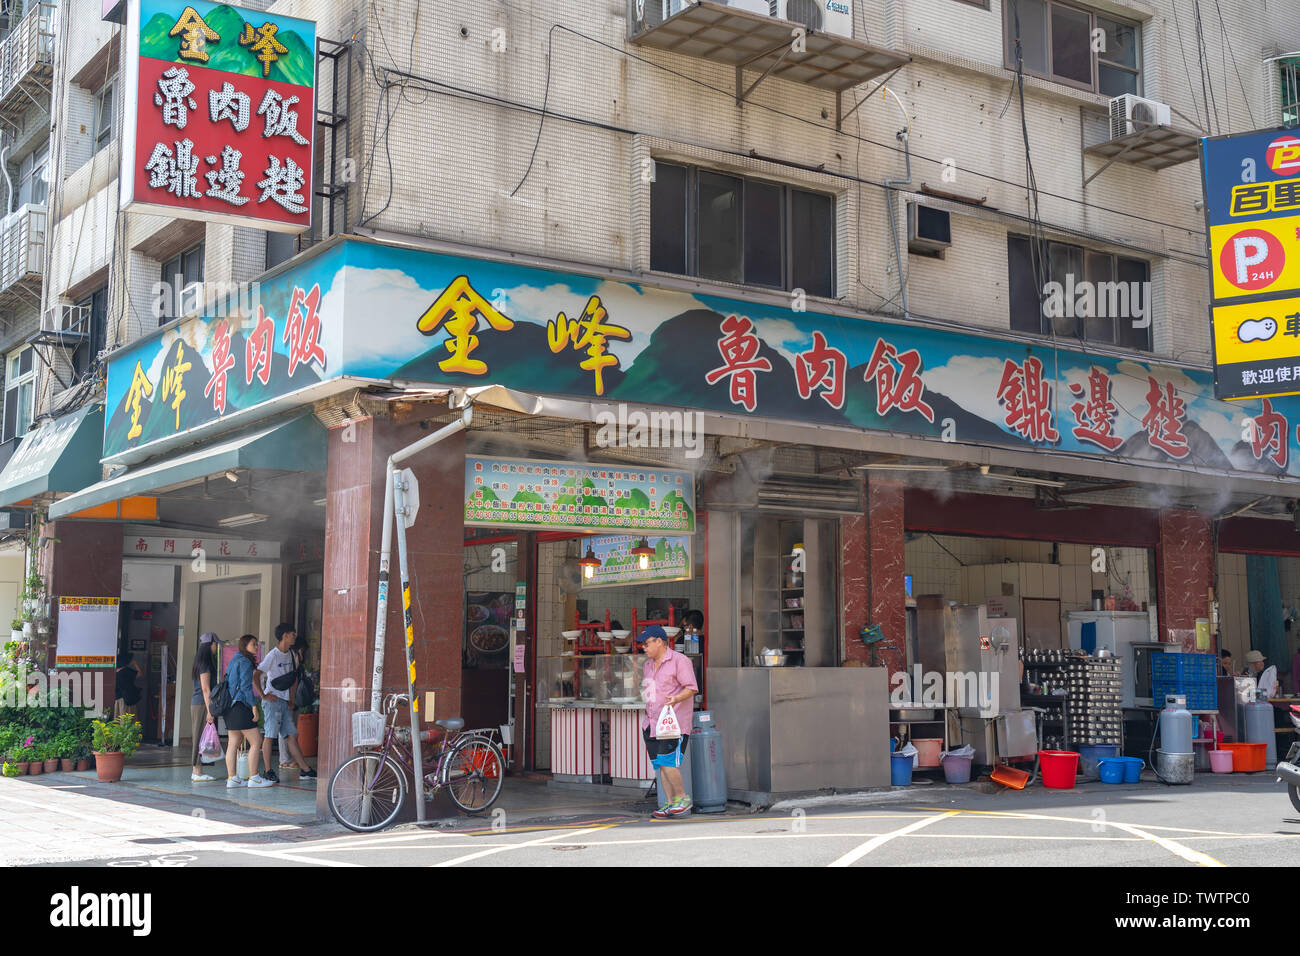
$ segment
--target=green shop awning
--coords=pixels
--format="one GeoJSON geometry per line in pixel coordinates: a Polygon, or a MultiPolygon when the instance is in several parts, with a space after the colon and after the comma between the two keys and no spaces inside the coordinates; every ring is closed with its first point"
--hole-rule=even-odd
{"type": "Polygon", "coordinates": [[[145,495],[237,468],[285,471],[324,471],[326,462],[327,432],[312,415],[301,415],[291,420],[249,431],[223,441],[202,446],[106,479],[60,501],[49,510],[50,518],[64,517],[121,499],[145,495]]]}
{"type": "Polygon", "coordinates": [[[26,435],[0,474],[0,507],[9,506],[44,494],[76,492],[96,482],[102,474],[101,466],[104,414],[101,406],[89,405],[47,423],[26,435]]]}

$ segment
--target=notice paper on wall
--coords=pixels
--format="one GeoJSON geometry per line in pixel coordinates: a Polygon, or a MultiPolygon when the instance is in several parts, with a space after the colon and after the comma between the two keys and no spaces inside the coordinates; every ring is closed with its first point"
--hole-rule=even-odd
{"type": "Polygon", "coordinates": [[[112,667],[117,660],[119,597],[80,597],[60,596],[57,624],[57,652],[55,666],[62,668],[79,668],[112,667]]]}

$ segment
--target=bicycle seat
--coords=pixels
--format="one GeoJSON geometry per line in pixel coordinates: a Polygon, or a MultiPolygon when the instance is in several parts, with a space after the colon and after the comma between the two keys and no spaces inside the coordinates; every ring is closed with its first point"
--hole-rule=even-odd
{"type": "Polygon", "coordinates": [[[465,722],[463,718],[448,718],[435,721],[436,725],[449,732],[455,732],[460,730],[465,726],[465,722]]]}

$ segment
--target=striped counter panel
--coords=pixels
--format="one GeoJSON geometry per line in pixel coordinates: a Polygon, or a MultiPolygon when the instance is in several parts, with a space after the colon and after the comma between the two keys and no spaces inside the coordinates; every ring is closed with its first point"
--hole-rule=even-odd
{"type": "Polygon", "coordinates": [[[610,744],[611,776],[617,778],[647,780],[655,780],[655,773],[645,747],[641,726],[642,710],[610,710],[610,744]]]}
{"type": "Polygon", "coordinates": [[[600,724],[598,712],[591,708],[571,709],[551,709],[551,773],[588,776],[600,774],[600,724]]]}

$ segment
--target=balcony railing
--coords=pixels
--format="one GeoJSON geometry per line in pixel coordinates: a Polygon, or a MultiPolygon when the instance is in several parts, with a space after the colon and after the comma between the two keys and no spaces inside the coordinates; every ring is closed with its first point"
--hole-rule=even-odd
{"type": "Polygon", "coordinates": [[[21,295],[34,295],[39,298],[43,264],[43,256],[46,236],[47,216],[45,206],[28,204],[0,222],[0,301],[21,295]]]}
{"type": "Polygon", "coordinates": [[[54,3],[38,3],[31,8],[8,35],[0,43],[0,118],[12,125],[16,124],[28,107],[34,103],[40,103],[40,95],[49,93],[53,69],[54,43],[54,31],[56,20],[56,8],[54,3]]]}

